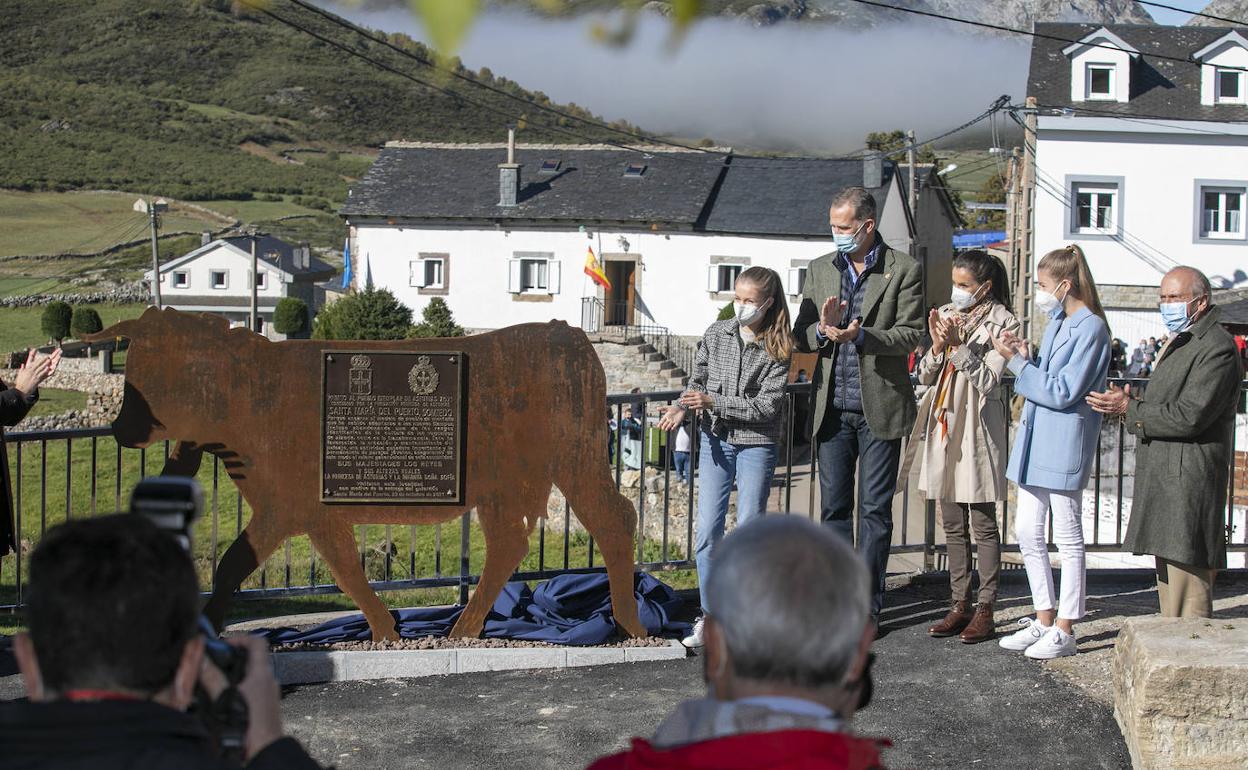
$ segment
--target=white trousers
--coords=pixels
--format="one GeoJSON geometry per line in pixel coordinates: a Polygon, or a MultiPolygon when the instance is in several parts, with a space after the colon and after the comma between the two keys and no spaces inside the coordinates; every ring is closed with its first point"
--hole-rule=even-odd
{"type": "Polygon", "coordinates": [[[1018,485],[1017,490],[1017,506],[1015,530],[1032,594],[1034,608],[1038,611],[1055,609],[1054,583],[1045,533],[1048,514],[1052,512],[1054,541],[1061,557],[1061,581],[1057,617],[1068,620],[1079,620],[1086,612],[1086,567],[1084,541],[1081,518],[1082,496],[1080,491],[1051,490],[1032,486],[1018,485]]]}

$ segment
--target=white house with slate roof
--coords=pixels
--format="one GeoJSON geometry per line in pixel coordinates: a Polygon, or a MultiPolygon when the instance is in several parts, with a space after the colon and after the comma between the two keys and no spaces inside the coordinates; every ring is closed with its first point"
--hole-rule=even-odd
{"type": "Polygon", "coordinates": [[[888,243],[925,259],[933,276],[930,302],[947,302],[951,238],[957,215],[930,169],[923,170],[918,221],[935,223],[918,235],[906,201],[903,173],[881,159],[737,158],[729,149],[700,152],[651,147],[631,151],[609,146],[519,145],[510,164],[505,144],[466,145],[395,142],[388,144],[340,211],[348,220],[354,284],[387,288],[418,313],[433,296],[443,296],[460,324],[477,330],[556,319],[587,327],[603,324],[656,324],[678,335],[699,336],[732,297],[734,277],[749,266],[767,266],[783,276],[792,312],[797,310],[806,264],[832,249],[827,213],[829,198],[841,188],[866,184],[881,207],[879,229],[888,243]],[[583,270],[590,247],[603,263],[612,288],[607,292],[586,277],[583,270]]]}
{"type": "MultiPolygon", "coordinates": [[[[315,283],[332,277],[336,271],[334,267],[312,257],[306,244],[294,245],[268,235],[241,235],[212,239],[205,233],[200,247],[159,266],[162,306],[190,312],[209,312],[222,315],[235,326],[247,326],[250,313],[252,259],[251,248],[254,239],[258,261],[257,300],[260,331],[271,339],[278,340],[286,338],[271,328],[273,311],[282,297],[298,297],[308,305],[310,319],[323,302],[323,292],[315,283]]],[[[149,286],[153,273],[149,270],[143,276],[149,286]]]]}
{"type": "Polygon", "coordinates": [[[1142,338],[1165,333],[1156,309],[1156,288],[1164,272],[1179,264],[1191,264],[1209,275],[1216,289],[1248,285],[1248,29],[1080,24],[1036,24],[1036,31],[1074,44],[1039,38],[1033,41],[1028,90],[1039,106],[1036,146],[1035,255],[1071,242],[1084,248],[1109,316],[1112,334],[1133,344],[1142,338]],[[1192,60],[1188,62],[1159,59],[1158,55],[1192,60]]]}

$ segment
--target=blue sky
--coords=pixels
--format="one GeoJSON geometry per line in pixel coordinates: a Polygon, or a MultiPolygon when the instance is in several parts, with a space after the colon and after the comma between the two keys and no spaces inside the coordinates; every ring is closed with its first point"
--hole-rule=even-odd
{"type": "MultiPolygon", "coordinates": [[[[1151,14],[1158,23],[1166,25],[1181,25],[1187,22],[1192,14],[1156,8],[1149,5],[1144,8],[1151,14]]],[[[1191,11],[1201,11],[1207,3],[1203,0],[1157,0],[1168,5],[1187,9],[1191,11]]]]}

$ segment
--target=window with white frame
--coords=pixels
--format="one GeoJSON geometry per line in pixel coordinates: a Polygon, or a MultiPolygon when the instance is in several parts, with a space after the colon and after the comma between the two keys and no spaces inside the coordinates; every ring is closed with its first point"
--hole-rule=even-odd
{"type": "Polygon", "coordinates": [[[1090,100],[1101,99],[1115,99],[1115,65],[1102,63],[1088,63],[1085,70],[1086,98],[1090,100]]]}
{"type": "Polygon", "coordinates": [[[265,290],[267,287],[267,272],[263,271],[258,271],[256,274],[256,286],[257,290],[265,290]]]}
{"type": "Polygon", "coordinates": [[[1072,212],[1073,218],[1072,233],[1109,235],[1117,232],[1118,211],[1120,194],[1119,185],[1111,183],[1075,182],[1072,189],[1073,207],[1072,212]]]}
{"type": "Polygon", "coordinates": [[[445,257],[423,257],[409,262],[409,282],[411,286],[426,289],[440,289],[445,287],[445,257]]]}
{"type": "Polygon", "coordinates": [[[172,274],[172,286],[175,288],[189,288],[189,272],[185,271],[174,271],[172,274]]]}
{"type": "Polygon", "coordinates": [[[786,292],[791,296],[800,296],[802,295],[807,274],[807,266],[790,267],[788,271],[786,292]]]}
{"type": "Polygon", "coordinates": [[[509,291],[513,294],[558,294],[561,288],[560,283],[561,264],[546,254],[530,253],[518,254],[515,259],[510,260],[509,269],[509,291]]]}
{"type": "Polygon", "coordinates": [[[222,270],[212,270],[210,273],[210,286],[214,289],[228,289],[228,271],[222,270]]]}
{"type": "Polygon", "coordinates": [[[1201,237],[1213,239],[1243,239],[1245,235],[1245,226],[1244,215],[1246,187],[1225,187],[1201,186],[1201,237]]]}
{"type": "Polygon", "coordinates": [[[738,263],[721,263],[710,265],[708,275],[708,291],[715,293],[731,293],[735,291],[735,284],[738,277],[746,266],[738,263]]]}
{"type": "Polygon", "coordinates": [[[1243,104],[1248,103],[1245,92],[1245,84],[1246,74],[1243,70],[1224,68],[1216,68],[1214,84],[1215,90],[1215,104],[1243,104]]]}

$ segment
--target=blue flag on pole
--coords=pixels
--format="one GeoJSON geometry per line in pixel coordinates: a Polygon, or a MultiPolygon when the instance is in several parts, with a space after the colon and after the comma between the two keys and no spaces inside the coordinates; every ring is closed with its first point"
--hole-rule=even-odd
{"type": "Polygon", "coordinates": [[[350,286],[352,278],[352,270],[349,246],[349,238],[344,240],[344,249],[343,253],[344,265],[342,287],[344,290],[350,286]]]}

